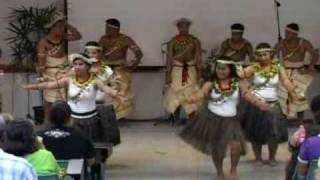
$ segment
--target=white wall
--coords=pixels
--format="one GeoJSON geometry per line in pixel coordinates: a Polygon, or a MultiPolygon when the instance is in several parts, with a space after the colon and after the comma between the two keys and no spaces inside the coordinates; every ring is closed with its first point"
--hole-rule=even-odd
{"type": "Polygon", "coordinates": [[[242,1],[234,0],[170,0],[110,0],[106,1],[102,0],[91,0],[90,2],[85,0],[71,0],[69,6],[70,7],[69,16],[71,23],[76,25],[85,37],[78,43],[70,46],[72,51],[78,51],[82,49],[85,42],[91,40],[98,40],[104,33],[105,19],[113,17],[118,18],[122,24],[122,31],[132,36],[141,47],[145,55],[143,59],[142,65],[151,65],[155,66],[164,64],[161,58],[160,48],[160,44],[167,41],[176,34],[175,20],[181,17],[187,17],[193,20],[192,33],[199,37],[202,42],[204,49],[209,49],[217,45],[229,35],[229,26],[235,22],[242,22],[247,28],[246,36],[255,43],[262,41],[266,41],[275,42],[276,38],[275,17],[273,1],[241,0],[242,1]],[[262,6],[264,11],[260,12],[262,6]],[[257,21],[262,18],[264,21],[257,21]]]}
{"type": "MultiPolygon", "coordinates": [[[[142,48],[145,54],[143,61],[143,65],[163,65],[160,52],[160,44],[166,41],[177,32],[172,22],[178,17],[185,16],[194,20],[194,24],[191,31],[202,40],[204,49],[209,49],[217,45],[224,39],[229,36],[229,25],[234,22],[241,22],[245,24],[247,29],[245,36],[255,44],[264,40],[274,44],[277,39],[277,33],[275,11],[273,1],[259,0],[147,0],[69,0],[69,21],[78,28],[83,35],[83,40],[70,43],[70,51],[75,52],[80,51],[86,41],[93,40],[97,40],[104,32],[104,20],[111,17],[115,17],[121,20],[124,32],[132,36],[142,48]]],[[[133,79],[133,88],[136,95],[135,100],[135,108],[130,117],[137,119],[146,119],[159,117],[165,115],[162,106],[162,87],[164,80],[164,74],[161,72],[135,73],[133,79]]],[[[301,35],[314,43],[316,47],[320,47],[320,23],[318,20],[320,13],[317,8],[320,7],[320,0],[279,0],[282,5],[280,9],[281,27],[290,22],[295,21],[301,25],[301,35]]],[[[14,112],[17,116],[22,117],[27,113],[27,107],[26,91],[20,90],[17,85],[12,85],[12,75],[5,75],[0,78],[1,85],[0,89],[4,100],[3,109],[8,112],[14,112]],[[12,104],[12,97],[15,98],[12,104]]],[[[49,4],[54,1],[62,8],[61,0],[57,1],[51,0],[1,0],[0,13],[0,46],[3,50],[5,60],[10,59],[10,49],[3,39],[10,35],[5,29],[8,23],[5,18],[10,11],[8,7],[16,7],[20,5],[36,5],[43,6],[49,4]]],[[[38,92],[34,91],[31,99],[32,101],[31,106],[39,105],[40,100],[38,92]]],[[[317,92],[319,87],[313,86],[312,92],[317,92]]]]}

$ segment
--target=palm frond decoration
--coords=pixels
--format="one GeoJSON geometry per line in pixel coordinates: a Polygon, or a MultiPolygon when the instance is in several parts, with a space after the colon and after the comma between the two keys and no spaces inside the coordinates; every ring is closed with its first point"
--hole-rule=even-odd
{"type": "Polygon", "coordinates": [[[40,39],[46,32],[45,25],[49,22],[50,18],[56,10],[56,7],[52,4],[44,8],[34,7],[28,7],[22,6],[18,8],[11,8],[11,12],[8,17],[9,21],[7,29],[13,35],[5,39],[9,44],[12,51],[12,59],[11,63],[18,68],[23,68],[28,71],[34,71],[37,60],[37,48],[36,50],[37,43],[40,39]]]}

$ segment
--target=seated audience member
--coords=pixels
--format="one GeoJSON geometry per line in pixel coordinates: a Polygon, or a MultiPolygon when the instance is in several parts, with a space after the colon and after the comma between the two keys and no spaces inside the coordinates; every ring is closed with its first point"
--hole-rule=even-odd
{"type": "Polygon", "coordinates": [[[303,142],[299,149],[298,158],[298,163],[297,168],[298,166],[298,176],[302,178],[306,176],[308,169],[308,167],[311,162],[320,158],[320,132],[317,127],[320,123],[320,96],[316,96],[312,101],[311,104],[311,111],[313,112],[317,126],[313,126],[309,131],[312,133],[308,134],[308,128],[306,131],[306,135],[307,139],[303,142]],[[314,136],[310,134],[318,134],[314,136]]]}
{"type": "Polygon", "coordinates": [[[314,179],[316,180],[320,180],[320,166],[314,173],[314,179]]]}
{"type": "Polygon", "coordinates": [[[1,172],[0,177],[1,180],[18,180],[16,179],[23,180],[33,180],[37,179],[37,176],[35,171],[30,163],[26,160],[20,157],[17,157],[11,154],[9,154],[3,151],[2,148],[4,141],[4,134],[6,126],[6,119],[2,116],[4,115],[0,115],[0,164],[0,168],[1,172]]]}
{"type": "Polygon", "coordinates": [[[26,120],[14,120],[16,121],[9,122],[6,128],[5,135],[5,139],[3,147],[6,152],[12,154],[16,156],[24,157],[33,167],[36,171],[37,175],[40,176],[50,174],[60,174],[60,168],[55,158],[51,152],[41,148],[39,143],[37,140],[33,125],[30,121],[26,120]]]}
{"type": "Polygon", "coordinates": [[[71,119],[70,121],[71,110],[70,106],[65,102],[61,101],[57,101],[52,105],[51,110],[49,114],[49,120],[51,124],[51,127],[39,133],[42,138],[43,143],[45,147],[53,153],[56,158],[61,160],[64,159],[86,159],[88,164],[91,165],[94,161],[94,156],[95,154],[93,145],[89,138],[87,137],[78,130],[72,127],[71,126],[71,119]]]}

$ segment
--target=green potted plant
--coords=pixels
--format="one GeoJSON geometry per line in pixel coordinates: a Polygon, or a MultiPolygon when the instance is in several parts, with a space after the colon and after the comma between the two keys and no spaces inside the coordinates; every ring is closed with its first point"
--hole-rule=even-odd
{"type": "Polygon", "coordinates": [[[12,50],[12,58],[11,63],[16,71],[31,72],[35,72],[35,67],[37,60],[37,48],[36,48],[38,40],[46,33],[45,24],[48,23],[51,16],[56,10],[55,6],[51,4],[47,7],[42,8],[36,7],[28,7],[22,6],[18,8],[12,8],[9,18],[9,25],[6,29],[11,32],[12,36],[6,39],[12,50]]]}

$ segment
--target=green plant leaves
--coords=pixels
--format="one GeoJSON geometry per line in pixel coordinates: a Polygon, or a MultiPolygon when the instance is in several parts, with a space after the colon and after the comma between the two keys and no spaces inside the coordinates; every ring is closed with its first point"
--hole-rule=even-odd
{"type": "Polygon", "coordinates": [[[40,39],[47,31],[44,27],[49,21],[52,14],[56,11],[56,7],[52,3],[52,5],[43,8],[35,7],[27,7],[23,6],[16,8],[11,8],[11,12],[8,19],[9,19],[8,27],[6,29],[11,32],[12,36],[5,39],[8,43],[12,50],[12,54],[13,58],[11,63],[16,64],[20,68],[34,69],[37,61],[37,43],[40,39]]]}

